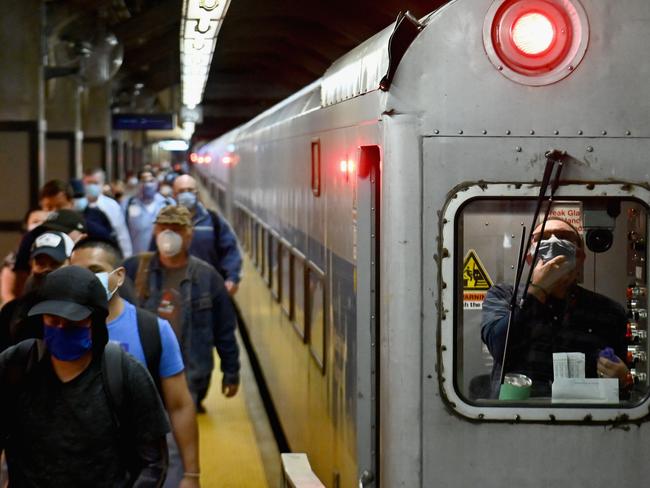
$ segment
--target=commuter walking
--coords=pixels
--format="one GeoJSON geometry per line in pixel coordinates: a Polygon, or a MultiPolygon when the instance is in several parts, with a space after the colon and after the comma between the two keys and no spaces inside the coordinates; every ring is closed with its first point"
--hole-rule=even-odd
{"type": "Polygon", "coordinates": [[[234,295],[238,288],[241,277],[242,259],[237,239],[228,222],[218,213],[212,210],[208,210],[199,200],[197,182],[191,175],[179,175],[173,182],[174,197],[179,204],[187,208],[191,213],[194,232],[189,251],[191,255],[199,258],[209,263],[222,275],[226,288],[230,295],[234,295]]]}
{"type": "Polygon", "coordinates": [[[173,436],[168,434],[169,458],[169,469],[166,481],[164,486],[170,488],[198,488],[200,476],[198,442],[198,432],[195,409],[186,381],[183,362],[177,338],[168,322],[145,310],[136,307],[122,298],[119,291],[126,278],[126,269],[121,265],[122,259],[121,252],[113,242],[87,239],[77,243],[71,257],[71,264],[80,266],[94,272],[106,289],[108,300],[108,312],[107,323],[109,340],[119,343],[124,349],[145,365],[156,382],[168,413],[172,428],[173,436]]]}
{"type": "Polygon", "coordinates": [[[235,335],[236,323],[235,313],[223,280],[219,274],[210,264],[188,254],[193,232],[190,212],[183,206],[169,206],[161,210],[156,220],[155,235],[158,251],[131,257],[124,264],[128,276],[134,282],[139,305],[169,320],[179,340],[187,369],[188,384],[198,410],[204,412],[201,402],[206,396],[214,364],[211,347],[215,346],[221,359],[222,381],[222,391],[227,398],[237,393],[239,382],[239,351],[235,335]]]}
{"type": "Polygon", "coordinates": [[[138,178],[139,181],[137,195],[128,198],[123,204],[123,210],[132,242],[134,254],[145,252],[149,249],[153,232],[154,222],[160,210],[169,205],[173,205],[174,201],[170,198],[162,196],[158,191],[158,183],[151,170],[144,170],[139,173],[138,178]]]}
{"type": "Polygon", "coordinates": [[[0,448],[6,450],[10,484],[15,486],[100,487],[159,487],[164,479],[167,466],[167,449],[165,438],[169,426],[154,384],[144,367],[115,344],[109,344],[106,323],[108,308],[106,291],[93,272],[75,266],[68,266],[48,274],[39,293],[39,302],[30,310],[29,315],[42,317],[44,340],[31,339],[24,341],[0,354],[0,389],[3,393],[3,400],[0,404],[0,448]]]}
{"type": "Polygon", "coordinates": [[[97,208],[106,214],[116,234],[116,239],[124,257],[127,258],[132,255],[132,244],[123,209],[118,201],[103,194],[102,189],[106,183],[105,178],[105,172],[101,169],[96,169],[85,174],[83,180],[86,197],[91,208],[97,208]]]}

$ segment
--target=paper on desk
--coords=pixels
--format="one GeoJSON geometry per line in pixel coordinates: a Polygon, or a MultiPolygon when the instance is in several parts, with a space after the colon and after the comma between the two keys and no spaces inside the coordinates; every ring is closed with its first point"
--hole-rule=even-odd
{"type": "Polygon", "coordinates": [[[552,385],[552,403],[619,403],[618,378],[556,378],[552,385]]]}
{"type": "Polygon", "coordinates": [[[585,357],[584,353],[574,352],[562,352],[560,353],[553,353],[553,357],[554,379],[567,378],[585,378],[585,357]]]}

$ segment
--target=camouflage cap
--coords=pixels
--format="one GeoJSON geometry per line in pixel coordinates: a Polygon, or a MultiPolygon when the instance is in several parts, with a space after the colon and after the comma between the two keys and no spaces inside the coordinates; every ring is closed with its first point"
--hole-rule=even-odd
{"type": "Polygon", "coordinates": [[[155,223],[158,224],[172,224],[188,227],[192,227],[192,219],[190,211],[186,208],[182,206],[171,205],[161,209],[157,216],[155,223]]]}

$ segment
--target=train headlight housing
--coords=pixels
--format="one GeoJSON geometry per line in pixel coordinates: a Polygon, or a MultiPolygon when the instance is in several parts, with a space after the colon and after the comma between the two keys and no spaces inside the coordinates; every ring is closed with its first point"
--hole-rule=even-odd
{"type": "Polygon", "coordinates": [[[562,79],[573,71],[584,55],[588,41],[589,28],[585,12],[578,0],[495,0],[488,11],[484,22],[483,39],[487,55],[495,67],[506,77],[521,84],[536,86],[546,85],[562,79]]]}

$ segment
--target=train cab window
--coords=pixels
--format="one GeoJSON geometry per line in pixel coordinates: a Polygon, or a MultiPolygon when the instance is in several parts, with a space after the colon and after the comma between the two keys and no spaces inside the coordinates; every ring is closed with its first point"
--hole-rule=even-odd
{"type": "MultiPolygon", "coordinates": [[[[548,409],[579,409],[599,405],[595,415],[609,420],[606,407],[637,409],[648,399],[648,308],[646,251],[648,211],[641,199],[627,198],[568,198],[554,201],[542,234],[543,215],[533,224],[536,200],[520,198],[475,198],[458,205],[455,221],[454,272],[454,306],[453,351],[449,357],[454,364],[454,394],[472,412],[482,411],[479,407],[529,407],[549,419],[548,409]],[[515,300],[513,292],[523,226],[533,230],[531,247],[522,246],[521,282],[515,300]]],[[[500,415],[483,411],[480,418],[500,415]]]]}
{"type": "Polygon", "coordinates": [[[305,319],[305,256],[294,250],[293,257],[292,279],[293,285],[293,324],[300,337],[306,342],[308,339],[308,330],[305,319]]]}
{"type": "Polygon", "coordinates": [[[280,257],[279,262],[281,269],[279,288],[279,293],[281,297],[281,305],[284,312],[289,319],[293,319],[293,290],[294,288],[292,279],[293,273],[293,257],[290,245],[287,241],[282,241],[280,245],[280,257]]]}
{"type": "Polygon", "coordinates": [[[323,373],[325,372],[326,333],[325,294],[325,274],[318,268],[313,263],[309,263],[307,285],[308,283],[308,294],[307,299],[308,311],[307,315],[308,319],[308,324],[310,348],[311,354],[323,373]]]}

